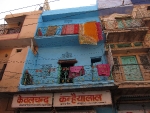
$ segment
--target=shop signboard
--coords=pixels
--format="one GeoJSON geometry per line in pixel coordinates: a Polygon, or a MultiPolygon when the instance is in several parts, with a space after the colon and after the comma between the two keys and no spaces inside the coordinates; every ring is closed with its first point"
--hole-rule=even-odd
{"type": "Polygon", "coordinates": [[[14,108],[18,108],[33,107],[52,107],[52,94],[46,93],[48,94],[17,94],[13,96],[12,107],[14,108]]]}
{"type": "Polygon", "coordinates": [[[60,93],[54,93],[54,99],[53,106],[56,107],[61,107],[76,106],[90,106],[94,105],[92,106],[97,105],[111,105],[112,103],[111,95],[110,91],[89,91],[87,92],[76,92],[60,93]]]}

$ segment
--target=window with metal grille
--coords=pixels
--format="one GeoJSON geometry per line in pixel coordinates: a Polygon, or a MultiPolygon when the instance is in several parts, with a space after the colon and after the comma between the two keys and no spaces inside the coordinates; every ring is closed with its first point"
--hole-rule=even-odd
{"type": "Polygon", "coordinates": [[[147,6],[147,10],[150,10],[150,6],[147,6]]]}

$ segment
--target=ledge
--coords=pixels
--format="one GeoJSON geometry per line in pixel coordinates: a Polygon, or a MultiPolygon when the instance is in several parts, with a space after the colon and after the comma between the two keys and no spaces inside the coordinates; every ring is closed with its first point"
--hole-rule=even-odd
{"type": "Polygon", "coordinates": [[[121,88],[119,89],[124,88],[149,88],[150,86],[150,81],[125,81],[123,82],[118,82],[120,83],[115,82],[115,85],[120,86],[117,88],[121,88]]]}
{"type": "Polygon", "coordinates": [[[133,28],[123,29],[112,29],[104,30],[104,33],[115,33],[122,32],[126,32],[139,31],[148,31],[149,29],[149,27],[138,27],[140,28],[135,27],[137,28],[133,28]]]}
{"type": "Polygon", "coordinates": [[[0,40],[7,40],[14,39],[18,39],[19,33],[14,33],[16,34],[10,34],[0,35],[0,40]]]}
{"type": "Polygon", "coordinates": [[[83,89],[82,88],[84,89],[89,88],[102,87],[106,87],[115,86],[114,84],[114,80],[107,80],[109,81],[93,82],[84,83],[82,82],[75,83],[61,84],[51,84],[43,85],[45,84],[41,85],[27,85],[29,86],[21,85],[19,87],[19,91],[32,91],[47,90],[52,90],[50,91],[56,90],[60,90],[69,89],[67,90],[72,89],[81,89],[79,88],[83,89]]]}
{"type": "MultiPolygon", "coordinates": [[[[140,53],[144,52],[147,53],[149,51],[150,47],[143,47],[139,46],[141,47],[129,47],[121,48],[111,49],[112,54],[121,54],[134,53],[140,53]]],[[[107,54],[108,53],[108,49],[105,49],[105,53],[107,54]]]]}

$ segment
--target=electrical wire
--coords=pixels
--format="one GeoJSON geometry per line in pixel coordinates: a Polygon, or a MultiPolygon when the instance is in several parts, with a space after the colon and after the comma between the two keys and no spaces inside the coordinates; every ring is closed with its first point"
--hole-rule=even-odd
{"type": "MultiPolygon", "coordinates": [[[[1,13],[10,12],[15,10],[19,10],[25,8],[32,7],[38,5],[43,4],[45,3],[39,3],[41,4],[37,4],[33,5],[20,8],[7,11],[3,12],[0,12],[1,15],[1,13]]],[[[105,10],[115,8],[117,7],[112,7],[108,8],[98,9],[99,10],[105,10]]],[[[61,0],[59,0],[54,0],[47,3],[59,1],[61,0]]],[[[134,4],[139,3],[141,5],[140,3],[144,3],[140,1],[141,2],[137,1],[139,2],[134,2],[134,4]]],[[[130,4],[125,4],[125,6],[132,5],[134,5],[132,3],[130,4]]],[[[148,0],[144,0],[144,2],[148,1],[149,2],[148,0]]],[[[0,20],[4,19],[6,18],[1,18],[0,20]]],[[[119,7],[121,6],[116,6],[119,7]]],[[[33,19],[35,19],[34,17],[33,19]]],[[[106,3],[106,5],[107,5],[107,4],[106,3]]],[[[32,15],[32,14],[31,13],[31,15],[32,15]]],[[[32,19],[32,18],[31,17],[31,19],[32,19]]],[[[38,18],[37,17],[37,19],[38,19],[38,18]]]]}
{"type": "MultiPolygon", "coordinates": [[[[15,9],[2,12],[0,12],[0,14],[8,12],[14,11],[22,9],[31,7],[43,4],[46,4],[44,3],[38,3],[40,4],[36,4],[29,6],[27,6],[15,9]]],[[[46,3],[48,3],[52,2],[61,1],[59,0],[55,0],[51,1],[46,3]]]]}
{"type": "MultiPolygon", "coordinates": [[[[77,14],[74,14],[75,15],[65,16],[65,17],[63,17],[63,18],[66,18],[66,17],[76,16],[77,14]]],[[[25,26],[36,24],[38,23],[28,24],[28,25],[24,25],[25,26]]],[[[52,20],[62,19],[62,18],[52,19],[52,20]]],[[[89,13],[94,11],[90,11],[90,12],[84,12],[84,13],[89,13]]],[[[58,1],[58,0],[55,0],[55,1],[58,1]]],[[[81,14],[78,14],[78,15],[81,15],[81,14]]],[[[48,20],[48,21],[51,21],[51,20],[48,20]]],[[[42,21],[41,23],[43,23],[42,21]]],[[[109,9],[110,9],[110,8],[109,9]]],[[[16,9],[15,9],[16,10],[16,9]]],[[[3,12],[2,12],[3,13],[3,12]]],[[[82,13],[83,14],[83,13],[82,13]]],[[[43,58],[44,59],[44,58],[43,58]]],[[[48,60],[49,60],[49,59],[48,60]]],[[[57,60],[58,60],[58,59],[57,60]]]]}

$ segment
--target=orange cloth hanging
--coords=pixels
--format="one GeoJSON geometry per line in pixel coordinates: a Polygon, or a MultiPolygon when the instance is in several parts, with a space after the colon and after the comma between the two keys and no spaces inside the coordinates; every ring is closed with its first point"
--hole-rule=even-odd
{"type": "Polygon", "coordinates": [[[99,40],[98,33],[99,35],[97,28],[96,22],[95,21],[93,22],[88,22],[84,24],[80,24],[79,27],[79,42],[80,44],[84,44],[97,45],[97,43],[99,40]]]}
{"type": "Polygon", "coordinates": [[[98,34],[97,29],[96,22],[88,22],[84,24],[84,34],[87,36],[91,37],[97,41],[97,43],[99,39],[98,38],[98,34]]]}
{"type": "Polygon", "coordinates": [[[93,38],[89,36],[86,36],[84,33],[84,24],[80,24],[79,27],[79,42],[80,44],[84,44],[97,45],[97,41],[93,38]]]}

